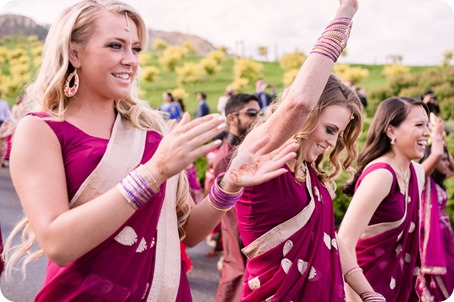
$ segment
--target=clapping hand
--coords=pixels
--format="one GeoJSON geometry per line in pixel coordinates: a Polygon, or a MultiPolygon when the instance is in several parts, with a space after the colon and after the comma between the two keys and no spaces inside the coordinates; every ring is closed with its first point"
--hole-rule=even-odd
{"type": "Polygon", "coordinates": [[[238,191],[240,187],[253,186],[270,180],[280,175],[284,174],[287,170],[283,166],[290,160],[296,157],[295,149],[299,146],[294,139],[291,139],[278,148],[272,151],[262,155],[258,155],[258,151],[264,147],[270,141],[270,136],[266,136],[248,148],[239,152],[232,162],[221,183],[221,187],[225,190],[231,192],[238,191]]]}
{"type": "Polygon", "coordinates": [[[152,158],[145,164],[150,171],[156,171],[152,174],[161,181],[163,181],[178,173],[184,169],[198,158],[214,148],[220,145],[221,141],[217,140],[209,143],[205,143],[223,131],[225,127],[225,118],[218,114],[212,114],[190,121],[189,113],[185,113],[179,123],[171,129],[169,133],[164,136],[158,148],[152,158]]]}

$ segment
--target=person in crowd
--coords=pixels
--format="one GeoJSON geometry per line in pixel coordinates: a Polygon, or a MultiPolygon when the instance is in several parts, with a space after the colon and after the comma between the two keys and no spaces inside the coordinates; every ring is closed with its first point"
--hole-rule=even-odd
{"type": "Polygon", "coordinates": [[[357,156],[357,141],[362,129],[362,106],[356,93],[341,83],[337,77],[331,74],[334,63],[346,45],[352,25],[351,19],[357,11],[358,1],[342,0],[333,21],[327,27],[311,51],[291,86],[283,92],[281,98],[271,104],[263,117],[259,118],[238,149],[239,153],[250,147],[254,141],[266,135],[271,135],[271,141],[259,152],[267,152],[293,136],[298,142],[297,157],[286,165],[287,173],[260,185],[247,187],[235,207],[240,235],[245,246],[242,250],[248,259],[246,264],[243,289],[241,301],[344,301],[344,279],[362,296],[364,301],[384,301],[383,297],[374,291],[365,278],[353,265],[354,259],[336,237],[332,198],[333,191],[330,184],[343,169],[347,169],[357,156]]]}
{"type": "MultiPolygon", "coordinates": [[[[221,276],[218,287],[215,301],[239,301],[241,297],[245,264],[245,260],[241,252],[242,245],[238,229],[236,215],[234,208],[227,212],[221,222],[222,254],[222,261],[221,276]]],[[[215,176],[225,172],[232,157],[232,149],[240,143],[244,135],[251,124],[261,113],[257,97],[254,95],[240,93],[232,95],[225,106],[225,113],[228,125],[228,132],[226,140],[217,154],[213,164],[215,176]]]]}
{"type": "MultiPolygon", "coordinates": [[[[428,129],[428,109],[422,101],[406,97],[391,97],[381,102],[376,111],[368,132],[365,145],[358,158],[357,169],[353,179],[344,188],[344,192],[353,197],[341,223],[338,235],[351,253],[356,253],[358,271],[362,270],[373,288],[384,296],[387,302],[418,301],[415,286],[417,272],[420,268],[419,245],[419,197],[424,181],[424,172],[420,164],[414,161],[423,158],[426,141],[430,133],[428,129]]],[[[357,295],[348,288],[347,295],[349,301],[358,301],[357,295]]]]}
{"type": "Polygon", "coordinates": [[[356,87],[355,90],[364,108],[367,108],[368,104],[367,100],[366,91],[364,87],[356,87]]]}
{"type": "Polygon", "coordinates": [[[265,112],[266,108],[270,105],[272,98],[272,96],[266,92],[266,87],[267,89],[268,85],[262,78],[258,78],[255,83],[256,87],[255,95],[258,97],[259,101],[260,108],[265,112]]]}
{"type": "Polygon", "coordinates": [[[224,129],[225,119],[218,115],[210,115],[191,121],[187,112],[170,132],[161,112],[152,110],[148,104],[135,96],[139,53],[147,44],[147,28],[138,11],[123,1],[82,0],[64,9],[51,26],[44,46],[42,64],[35,81],[28,88],[24,102],[35,104],[34,110],[20,121],[16,129],[11,152],[11,177],[26,216],[8,236],[3,255],[8,274],[20,258],[25,257],[22,267],[43,254],[49,259],[43,286],[34,301],[191,301],[188,281],[180,254],[180,239],[190,247],[200,242],[242,195],[242,187],[266,181],[286,172],[280,167],[295,156],[296,143],[291,141],[266,154],[256,154],[271,138],[265,137],[236,157],[227,172],[219,178],[206,198],[196,206],[190,197],[184,169],[197,158],[218,145],[220,141],[205,143],[224,129]],[[22,230],[24,241],[13,247],[12,240],[22,230]],[[36,238],[41,250],[29,251],[36,238]]]}
{"type": "Polygon", "coordinates": [[[426,146],[425,153],[421,163],[425,172],[426,182],[422,193],[421,204],[420,239],[421,263],[416,290],[422,302],[437,301],[445,301],[454,293],[454,237],[450,219],[446,211],[446,204],[448,200],[448,193],[443,182],[454,175],[454,159],[447,149],[447,143],[443,137],[444,131],[444,124],[441,118],[434,116],[431,134],[431,145],[426,146]]]}
{"type": "Polygon", "coordinates": [[[433,113],[438,116],[440,113],[441,112],[439,104],[437,100],[437,98],[433,90],[431,89],[427,89],[421,94],[420,99],[427,105],[429,112],[433,113]]]}
{"type": "Polygon", "coordinates": [[[181,107],[180,106],[174,99],[171,93],[169,92],[164,92],[163,95],[163,103],[160,107],[159,110],[167,113],[169,117],[169,119],[173,119],[178,120],[182,117],[183,112],[181,107]]]}
{"type": "Polygon", "coordinates": [[[235,92],[235,89],[231,86],[227,86],[225,90],[223,95],[219,97],[217,105],[217,111],[222,114],[221,115],[225,116],[225,107],[227,102],[230,98],[235,92]]]}
{"type": "MultiPolygon", "coordinates": [[[[9,118],[10,114],[10,110],[9,103],[5,100],[0,98],[0,126],[9,118]]],[[[0,94],[1,96],[1,92],[0,94]]]]}
{"type": "Polygon", "coordinates": [[[0,163],[2,167],[9,167],[9,158],[11,147],[12,138],[15,130],[16,125],[16,121],[17,121],[25,115],[25,109],[22,103],[23,95],[22,95],[17,98],[14,106],[12,107],[10,115],[6,121],[0,125],[0,163]]]}
{"type": "Polygon", "coordinates": [[[197,110],[196,108],[195,118],[199,118],[207,115],[210,114],[210,109],[206,101],[206,94],[203,92],[198,92],[196,98],[197,96],[198,103],[197,110]]]}

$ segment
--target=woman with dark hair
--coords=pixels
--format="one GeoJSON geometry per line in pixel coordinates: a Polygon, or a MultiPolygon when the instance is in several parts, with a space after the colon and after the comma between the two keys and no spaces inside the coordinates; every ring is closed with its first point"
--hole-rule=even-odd
{"type": "MultiPolygon", "coordinates": [[[[420,266],[418,229],[419,223],[419,198],[424,180],[422,166],[412,161],[423,158],[426,141],[430,133],[428,129],[428,109],[422,101],[404,97],[392,97],[380,103],[370,126],[365,145],[359,156],[356,174],[351,182],[346,185],[343,192],[353,196],[339,230],[339,237],[346,244],[349,251],[357,256],[357,272],[362,270],[374,289],[384,295],[387,301],[419,301],[415,291],[416,274],[420,266]]],[[[360,301],[352,291],[347,289],[348,301],[360,301]]]]}
{"type": "Polygon", "coordinates": [[[433,121],[431,138],[432,144],[426,147],[425,155],[421,162],[425,172],[426,180],[421,199],[420,246],[422,263],[420,273],[418,277],[417,291],[422,301],[443,301],[449,298],[454,290],[454,238],[449,216],[446,212],[446,205],[448,198],[448,194],[444,185],[444,181],[448,178],[454,176],[454,160],[447,150],[443,136],[444,128],[444,124],[440,118],[434,116],[433,121]]]}

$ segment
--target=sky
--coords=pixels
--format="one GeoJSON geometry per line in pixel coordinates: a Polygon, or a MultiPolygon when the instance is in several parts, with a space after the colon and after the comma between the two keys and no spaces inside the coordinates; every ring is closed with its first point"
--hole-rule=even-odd
{"type": "MultiPolygon", "coordinates": [[[[216,47],[227,46],[231,52],[241,55],[258,57],[258,46],[267,46],[270,60],[299,49],[307,55],[325,27],[333,18],[339,4],[339,0],[123,0],[139,10],[151,29],[166,31],[177,31],[195,35],[208,40],[216,47]]],[[[454,0],[359,0],[359,9],[354,18],[353,26],[347,49],[347,56],[339,59],[339,63],[381,64],[390,63],[390,56],[397,55],[402,56],[404,65],[439,65],[443,58],[443,52],[454,51],[454,0]]],[[[41,24],[50,24],[63,8],[76,2],[76,0],[0,0],[0,14],[13,13],[27,16],[41,24]]]]}

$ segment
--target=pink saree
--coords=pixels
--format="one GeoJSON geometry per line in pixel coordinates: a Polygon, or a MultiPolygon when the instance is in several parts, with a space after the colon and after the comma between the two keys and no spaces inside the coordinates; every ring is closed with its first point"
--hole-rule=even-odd
{"type": "Polygon", "coordinates": [[[421,236],[421,240],[420,244],[422,265],[418,280],[417,290],[422,302],[435,301],[443,301],[449,298],[453,294],[454,288],[454,239],[449,217],[446,211],[446,205],[448,198],[447,192],[435,182],[433,178],[429,177],[423,191],[421,202],[421,227],[420,232],[421,236]]]}
{"type": "Polygon", "coordinates": [[[292,172],[288,172],[266,183],[246,189],[236,208],[240,233],[245,245],[243,252],[248,258],[245,273],[242,297],[241,301],[339,301],[344,301],[343,282],[339,255],[336,238],[332,199],[326,187],[318,179],[316,173],[312,168],[308,166],[306,176],[306,182],[299,184],[295,180],[292,172]]]}
{"type": "Polygon", "coordinates": [[[358,181],[356,187],[360,186],[362,180],[368,173],[381,168],[389,170],[393,175],[394,181],[389,194],[381,203],[372,217],[371,222],[358,242],[356,249],[358,264],[363,270],[366,277],[376,292],[381,293],[388,302],[418,301],[415,289],[416,278],[420,267],[418,230],[419,224],[419,197],[418,180],[412,163],[410,167],[411,173],[408,191],[406,197],[401,193],[394,170],[387,163],[378,163],[369,166],[363,172],[358,181]]]}
{"type": "MultiPolygon", "coordinates": [[[[177,301],[191,301],[188,281],[181,262],[178,239],[172,243],[170,238],[174,238],[175,234],[167,235],[160,230],[166,231],[163,213],[175,213],[175,204],[171,204],[164,197],[170,187],[177,184],[171,179],[163,184],[159,193],[149,202],[139,210],[116,232],[112,236],[83,256],[65,267],[60,267],[49,261],[42,290],[37,295],[34,301],[158,301],[162,296],[177,301]],[[161,263],[169,263],[163,256],[165,247],[169,250],[169,257],[175,265],[166,267],[175,277],[169,279],[161,263]]],[[[137,129],[118,115],[109,141],[88,135],[68,122],[45,121],[55,133],[61,145],[71,207],[79,206],[111,188],[139,164],[148,161],[154,153],[162,137],[156,132],[145,132],[137,129]]],[[[37,113],[42,118],[45,114],[37,113]]],[[[172,230],[176,231],[176,224],[172,230]]]]}

